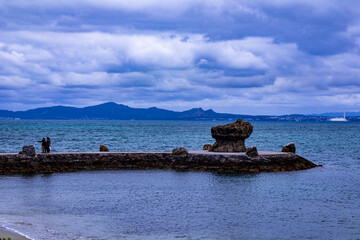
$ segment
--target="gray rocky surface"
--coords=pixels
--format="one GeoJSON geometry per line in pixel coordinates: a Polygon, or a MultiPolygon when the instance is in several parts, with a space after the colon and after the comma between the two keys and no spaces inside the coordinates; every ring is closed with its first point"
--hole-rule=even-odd
{"type": "Polygon", "coordinates": [[[317,165],[293,153],[272,152],[258,151],[260,158],[252,158],[243,153],[222,153],[203,151],[190,151],[185,155],[173,155],[172,152],[88,152],[80,153],[76,152],[60,153],[38,154],[32,157],[29,157],[23,154],[5,153],[0,153],[0,175],[19,174],[34,174],[60,172],[65,172],[97,170],[140,169],[171,169],[175,170],[208,171],[236,173],[245,172],[251,173],[262,172],[272,172],[302,170],[316,167],[317,165]]]}

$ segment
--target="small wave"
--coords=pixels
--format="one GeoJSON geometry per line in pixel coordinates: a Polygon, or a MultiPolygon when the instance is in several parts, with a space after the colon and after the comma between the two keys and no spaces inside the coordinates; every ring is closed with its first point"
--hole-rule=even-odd
{"type": "Polygon", "coordinates": [[[31,240],[36,240],[28,236],[27,235],[20,232],[12,228],[10,228],[4,225],[1,225],[2,228],[10,232],[18,234],[27,238],[31,240]]]}
{"type": "Polygon", "coordinates": [[[25,222],[16,222],[13,224],[21,225],[32,226],[33,224],[25,222]]]}

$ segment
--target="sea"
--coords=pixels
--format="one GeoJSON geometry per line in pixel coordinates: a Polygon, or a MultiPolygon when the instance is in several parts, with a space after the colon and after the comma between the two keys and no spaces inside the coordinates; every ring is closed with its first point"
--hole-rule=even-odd
{"type": "MultiPolygon", "coordinates": [[[[162,239],[347,239],[355,240],[360,238],[360,122],[252,122],[254,132],[246,141],[247,146],[256,146],[260,150],[281,151],[282,146],[290,142],[295,142],[297,154],[323,166],[314,169],[290,172],[229,174],[208,172],[161,170],[136,170],[90,171],[33,175],[0,176],[0,226],[17,231],[35,240],[61,240],[162,239]]],[[[0,152],[19,152],[23,145],[34,145],[39,152],[41,138],[51,137],[53,152],[73,151],[78,152],[99,150],[99,145],[104,144],[112,151],[170,151],[174,148],[183,146],[190,150],[199,150],[206,143],[213,143],[210,127],[235,121],[222,121],[60,121],[0,120],[0,152]]]]}

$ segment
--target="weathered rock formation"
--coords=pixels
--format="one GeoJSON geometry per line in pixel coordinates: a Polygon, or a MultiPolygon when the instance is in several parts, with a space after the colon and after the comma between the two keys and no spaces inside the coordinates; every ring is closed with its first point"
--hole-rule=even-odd
{"type": "Polygon", "coordinates": [[[22,151],[19,152],[19,154],[22,154],[27,156],[32,157],[36,155],[35,149],[33,145],[27,145],[29,146],[24,146],[22,147],[22,151]]]}
{"type": "Polygon", "coordinates": [[[241,119],[238,119],[235,123],[231,123],[226,125],[221,125],[211,128],[212,137],[216,139],[216,141],[212,147],[210,151],[217,152],[245,152],[246,150],[245,143],[245,139],[249,137],[253,131],[253,127],[250,122],[245,122],[241,119]]]}
{"type": "Polygon", "coordinates": [[[108,147],[102,144],[100,144],[100,152],[109,152],[109,151],[108,147]]]}
{"type": "Polygon", "coordinates": [[[294,153],[296,152],[296,148],[294,143],[292,142],[290,143],[289,143],[282,148],[282,152],[289,152],[294,153]]]}
{"type": "Polygon", "coordinates": [[[209,143],[205,144],[204,143],[203,150],[207,150],[207,151],[211,150],[212,145],[209,143]]]}
{"type": "Polygon", "coordinates": [[[188,150],[184,147],[179,147],[172,150],[172,155],[178,156],[181,155],[186,155],[188,154],[188,150]]]}

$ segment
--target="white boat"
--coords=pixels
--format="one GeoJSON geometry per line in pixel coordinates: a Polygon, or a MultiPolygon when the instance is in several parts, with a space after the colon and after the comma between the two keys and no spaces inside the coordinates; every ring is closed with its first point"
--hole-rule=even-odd
{"type": "Polygon", "coordinates": [[[344,112],[344,117],[343,118],[339,117],[341,118],[330,118],[329,121],[338,122],[347,122],[348,121],[345,116],[345,110],[344,112]]]}

